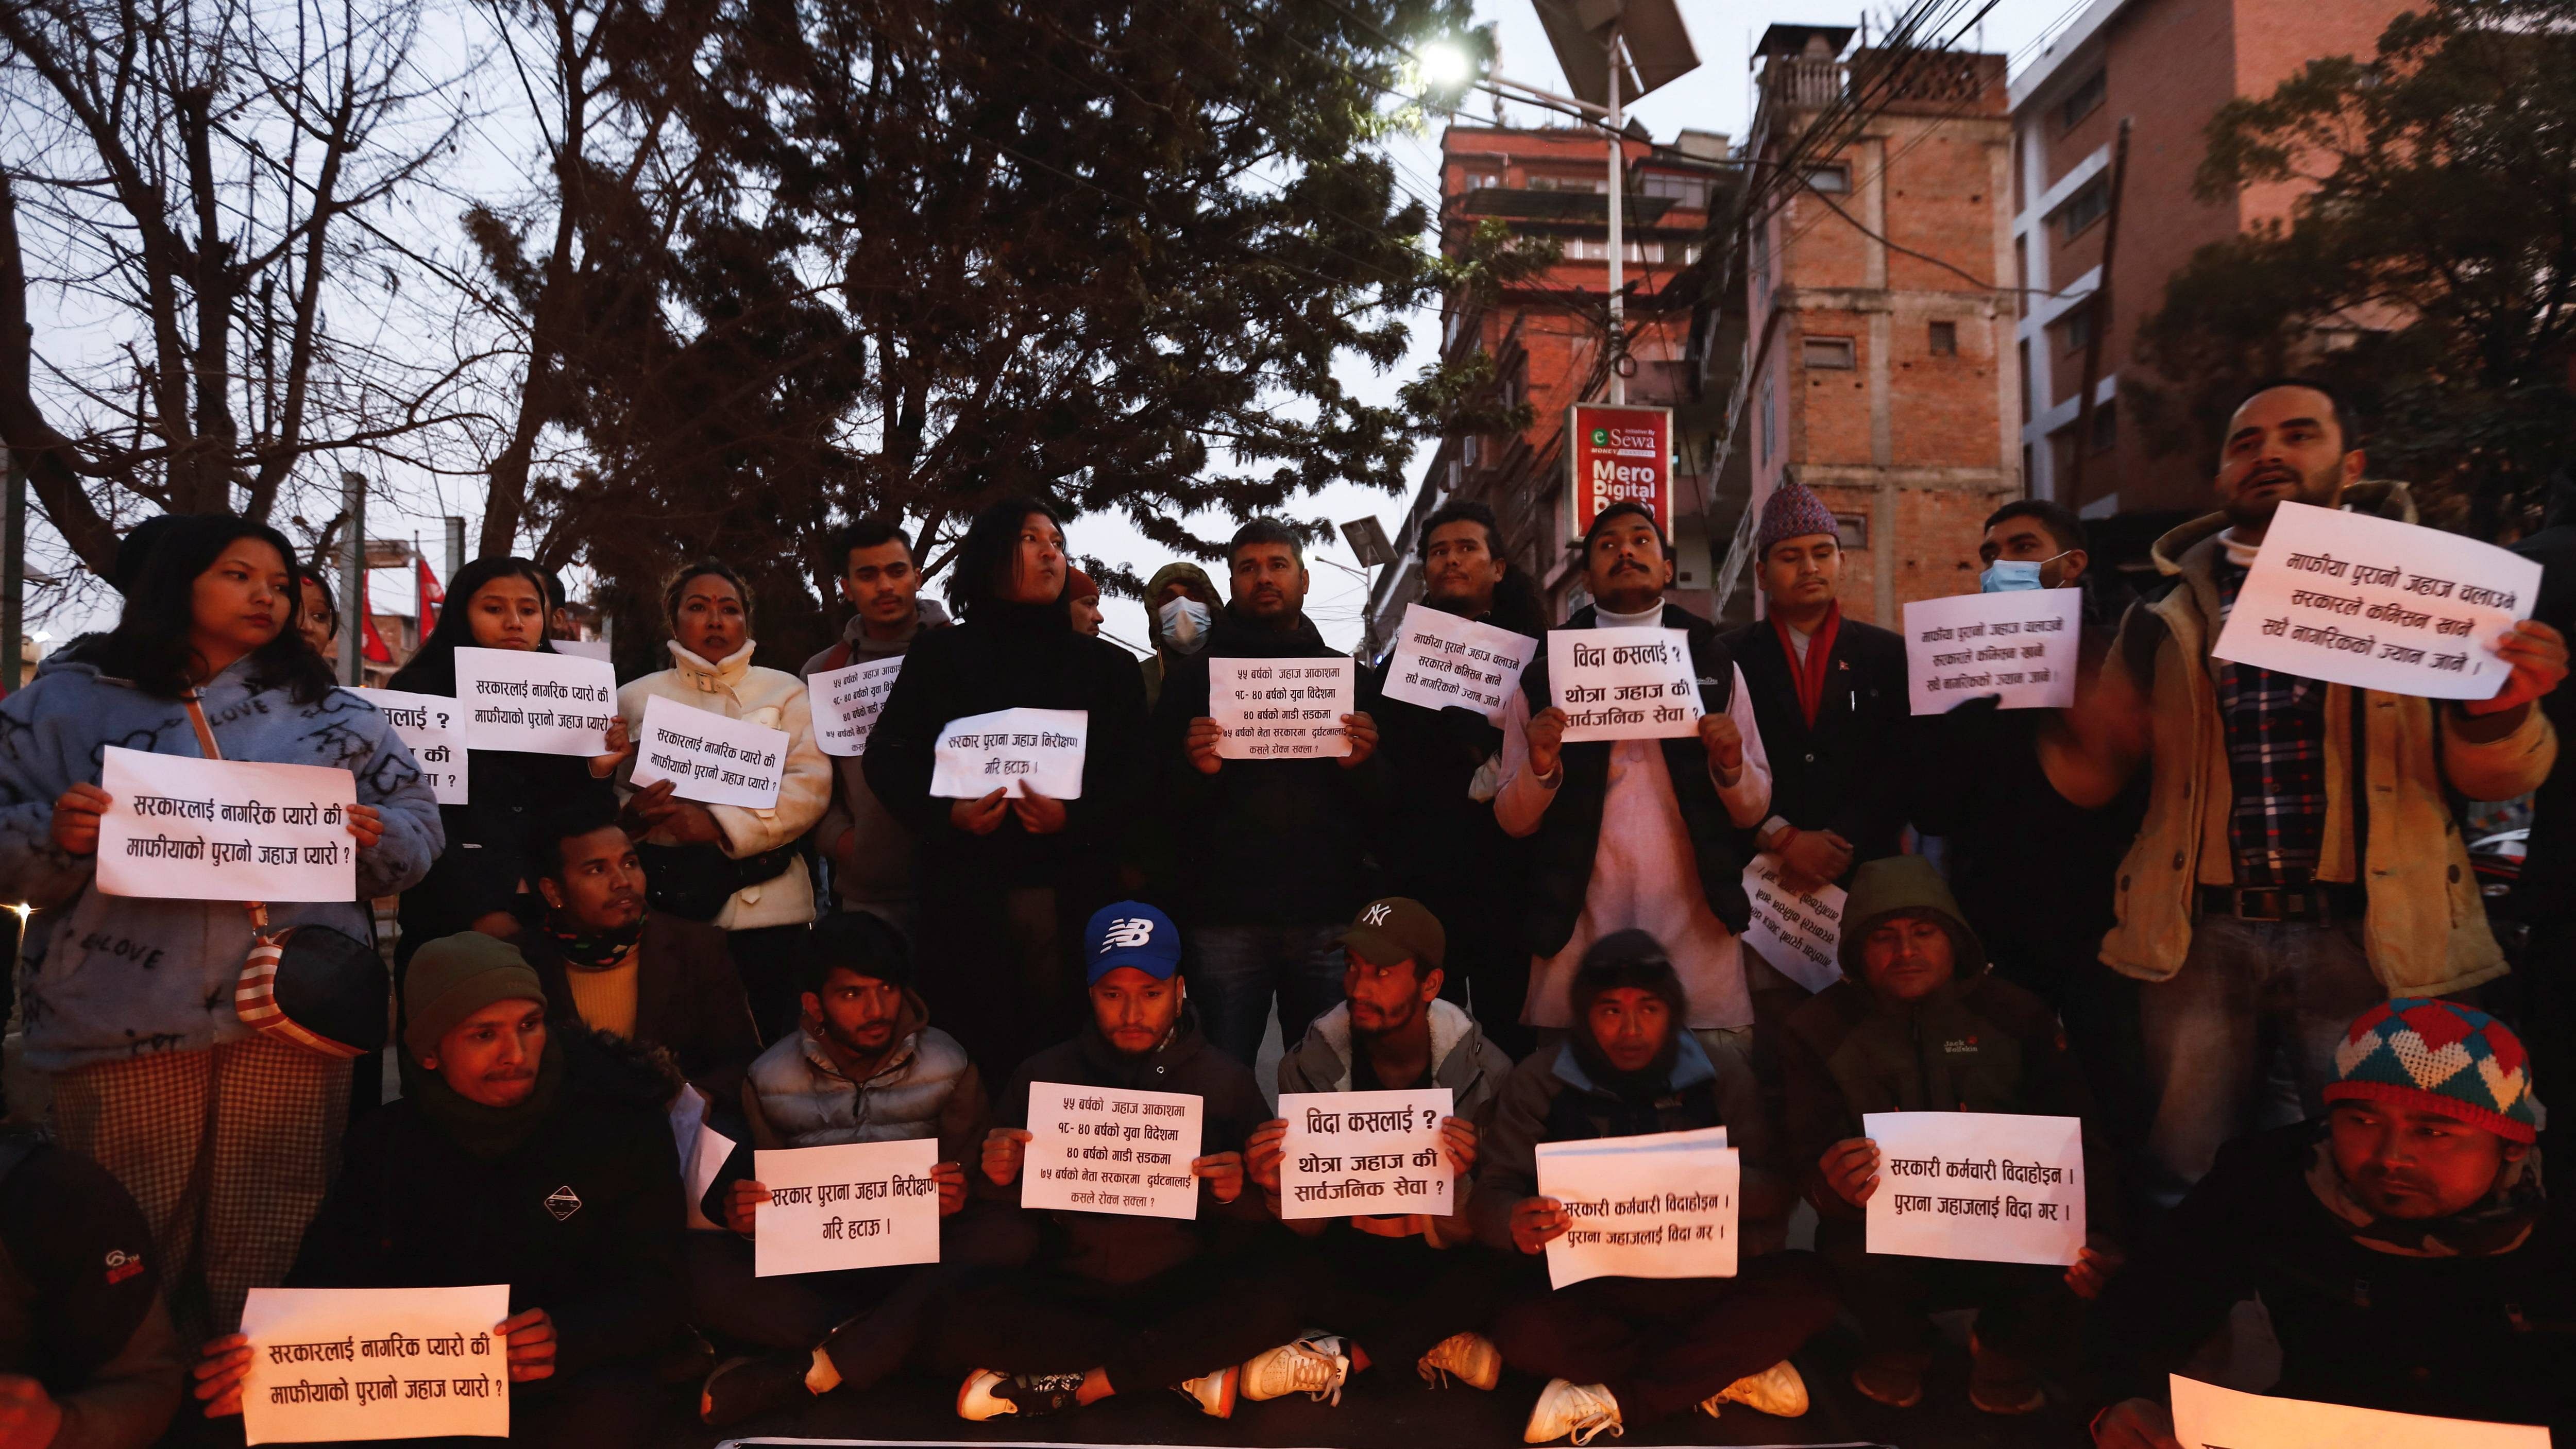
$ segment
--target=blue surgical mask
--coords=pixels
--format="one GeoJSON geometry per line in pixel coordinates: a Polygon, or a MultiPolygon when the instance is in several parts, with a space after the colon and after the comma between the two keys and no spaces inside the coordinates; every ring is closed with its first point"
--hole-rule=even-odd
{"type": "Polygon", "coordinates": [[[1165,602],[1158,610],[1161,642],[1178,654],[1189,655],[1197,653],[1204,647],[1211,620],[1210,610],[1205,604],[1186,596],[1179,596],[1165,602]]]}
{"type": "Polygon", "coordinates": [[[1989,564],[1980,577],[1981,593],[1996,593],[2043,590],[2041,561],[1999,559],[1989,564]]]}

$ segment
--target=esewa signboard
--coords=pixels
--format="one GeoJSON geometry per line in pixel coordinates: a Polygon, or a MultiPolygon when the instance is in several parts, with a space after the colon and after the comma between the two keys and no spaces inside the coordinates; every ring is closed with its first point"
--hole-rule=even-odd
{"type": "Polygon", "coordinates": [[[1651,508],[1659,529],[1669,538],[1673,527],[1671,459],[1672,413],[1667,408],[1577,404],[1569,408],[1565,436],[1569,470],[1567,490],[1570,535],[1580,538],[1603,509],[1620,502],[1635,502],[1651,508]]]}

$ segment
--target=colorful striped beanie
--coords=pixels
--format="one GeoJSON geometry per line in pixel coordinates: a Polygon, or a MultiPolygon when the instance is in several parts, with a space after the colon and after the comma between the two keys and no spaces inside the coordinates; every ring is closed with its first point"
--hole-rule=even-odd
{"type": "Polygon", "coordinates": [[[2337,1080],[2323,1089],[2324,1100],[2377,1100],[2443,1114],[2515,1142],[2532,1143],[2543,1121],[2543,1108],[2534,1093],[2527,1052],[2512,1030],[2483,1012],[2441,1000],[2398,997],[2363,1014],[2351,1024],[2336,1051],[2337,1080]]]}

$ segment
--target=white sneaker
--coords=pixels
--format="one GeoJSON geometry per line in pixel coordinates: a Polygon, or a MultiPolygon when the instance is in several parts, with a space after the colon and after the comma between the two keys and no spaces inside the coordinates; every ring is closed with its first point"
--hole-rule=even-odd
{"type": "Polygon", "coordinates": [[[1312,1400],[1337,1404],[1352,1364],[1343,1339],[1331,1334],[1310,1333],[1303,1338],[1259,1354],[1241,1366],[1241,1396],[1254,1401],[1270,1400],[1294,1392],[1306,1392],[1312,1400]]]}
{"type": "Polygon", "coordinates": [[[977,1423],[1010,1414],[1047,1414],[1073,1405],[1085,1374],[1006,1375],[996,1370],[972,1370],[960,1387],[956,1407],[959,1417],[977,1423]]]}
{"type": "Polygon", "coordinates": [[[1491,1391],[1497,1386],[1502,1366],[1498,1348],[1485,1336],[1471,1331],[1451,1336],[1433,1347],[1417,1364],[1418,1372],[1425,1382],[1445,1388],[1451,1375],[1477,1389],[1491,1391]]]}
{"type": "Polygon", "coordinates": [[[1604,1431],[1617,1438],[1625,1433],[1616,1400],[1604,1385],[1577,1385],[1562,1379],[1551,1379],[1542,1391],[1524,1432],[1525,1443],[1538,1444],[1569,1436],[1574,1446],[1586,1445],[1604,1431]]]}
{"type": "Polygon", "coordinates": [[[1175,1391],[1195,1401],[1203,1412],[1212,1417],[1229,1418],[1234,1410],[1240,1374],[1238,1366],[1228,1366],[1219,1372],[1191,1379],[1174,1386],[1175,1391]]]}
{"type": "Polygon", "coordinates": [[[1810,1407],[1809,1396],[1801,1376],[1792,1363],[1785,1359],[1760,1372],[1740,1379],[1697,1406],[1712,1417],[1717,1417],[1723,1403],[1733,1401],[1774,1417],[1793,1418],[1805,1415],[1810,1407]]]}

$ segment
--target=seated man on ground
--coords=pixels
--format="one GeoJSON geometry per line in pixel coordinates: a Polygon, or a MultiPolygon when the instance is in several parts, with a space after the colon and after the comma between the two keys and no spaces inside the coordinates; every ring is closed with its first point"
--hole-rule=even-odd
{"type": "MultiPolygon", "coordinates": [[[[350,1133],[343,1169],[305,1235],[288,1287],[392,1288],[509,1284],[512,1315],[493,1329],[507,1343],[513,1444],[624,1449],[656,1437],[661,1402],[651,1365],[683,1331],[685,1295],[680,1274],[683,1198],[665,1104],[678,1085],[659,1065],[614,1038],[552,1029],[538,979],[513,944],[471,931],[424,944],[408,966],[405,1097],[364,1118],[350,1133]]],[[[195,1371],[208,1418],[237,1414],[251,1348],[237,1333],[209,1342],[195,1371]]]]}
{"type": "Polygon", "coordinates": [[[2565,1368],[2576,1345],[2576,1261],[2565,1211],[2545,1197],[2534,1140],[2544,1118],[2521,1041],[2491,1016],[2442,1000],[2398,998],[2360,1015],[2335,1050],[2336,1080],[2323,1089],[2326,1117],[2235,1140],[2100,1300],[2092,1346],[2111,1405],[2094,1420],[2094,1442],[2109,1449],[2178,1449],[2166,1389],[2246,1298],[2260,1298],[2280,1350],[2280,1378],[2265,1394],[2421,1415],[2551,1425],[2562,1441],[2576,1422],[2576,1384],[2565,1368]]]}
{"type": "Polygon", "coordinates": [[[1807,1165],[1807,1196],[1820,1214],[1817,1249],[1840,1277],[1843,1300],[1860,1319],[1866,1352],[1851,1381],[1865,1397],[1900,1408],[1919,1404],[1935,1338],[1929,1310],[1977,1308],[1969,1392],[1975,1407],[1994,1414],[2033,1413],[2046,1403],[2036,1369],[2049,1344],[2065,1342],[2081,1300],[2096,1296],[2114,1257],[2090,1246],[2072,1268],[1867,1253],[1864,1206],[1878,1188],[1881,1153],[1862,1131],[1865,1115],[1890,1112],[1961,1111],[2078,1117],[2086,1120],[2087,1230],[2097,1244],[2117,1235],[2114,1155],[2097,1129],[2086,1092],[2051,1009],[2038,996],[1994,975],[1939,872],[1921,855],[1896,855],[1860,865],[1844,911],[1840,950],[1843,977],[1806,1002],[1787,1022],[1782,1049],[1793,1160],[1807,1165]]]}
{"type": "MultiPolygon", "coordinates": [[[[980,1148],[988,1111],[977,1071],[955,1039],[928,1024],[927,1009],[913,989],[909,953],[897,930],[875,915],[848,912],[820,920],[803,947],[800,1030],[776,1042],[753,1063],[739,1103],[747,1132],[706,1193],[705,1211],[730,1231],[692,1234],[689,1245],[693,1318],[702,1329],[773,1351],[729,1361],[710,1374],[701,1396],[701,1418],[716,1426],[846,1385],[864,1389],[901,1365],[916,1343],[921,1310],[946,1279],[933,1264],[756,1278],[752,1241],[757,1206],[770,1198],[766,1186],[751,1178],[755,1150],[936,1138],[942,1159],[934,1166],[943,1218],[954,1219],[966,1202],[965,1155],[980,1148]]],[[[954,1232],[943,1232],[942,1265],[971,1256],[954,1232]]]]}
{"type": "Polygon", "coordinates": [[[32,1126],[0,1133],[0,1445],[15,1449],[142,1449],[159,1441],[181,1400],[182,1358],[149,1247],[150,1233],[139,1208],[114,1176],[82,1155],[51,1144],[32,1126]]]}
{"type": "MultiPolygon", "coordinates": [[[[1441,1124],[1448,1169],[1456,1179],[1452,1217],[1400,1214],[1288,1219],[1289,1229],[1312,1240],[1314,1251],[1299,1263],[1309,1321],[1330,1326],[1245,1363],[1242,1394],[1257,1401],[1300,1390],[1336,1400],[1347,1373],[1373,1361],[1413,1365],[1424,1381],[1443,1385],[1452,1375],[1482,1390],[1495,1388],[1502,1361],[1481,1328],[1490,1316],[1498,1264],[1472,1247],[1475,1229],[1466,1216],[1478,1139],[1512,1063],[1463,1009],[1441,998],[1445,936],[1441,922],[1417,901],[1390,897],[1368,904],[1338,939],[1345,955],[1344,1002],[1319,1017],[1277,1070],[1281,1094],[1448,1088],[1454,1113],[1441,1124]]],[[[1282,1215],[1281,1167],[1288,1122],[1274,1119],[1252,1133],[1245,1166],[1274,1215],[1282,1215]]]]}
{"type": "Polygon", "coordinates": [[[1535,1257],[1572,1225],[1559,1199],[1536,1194],[1539,1144],[1723,1127],[1741,1162],[1738,1276],[1731,1278],[1655,1279],[1601,1276],[1551,1291],[1539,1285],[1499,1314],[1492,1334],[1507,1365],[1549,1378],[1524,1432],[1531,1444],[1571,1436],[1576,1444],[1698,1407],[1713,1416],[1730,1400],[1782,1418],[1803,1415],[1809,1403],[1804,1383],[1788,1357],[1834,1319],[1830,1273],[1809,1254],[1782,1251],[1794,1190],[1780,1166],[1775,1130],[1762,1111],[1760,1088],[1742,1053],[1721,1037],[1713,1055],[1684,1025],[1689,1011],[1676,971],[1651,934],[1623,929],[1589,947],[1569,987],[1574,1029],[1520,1063],[1502,1088],[1469,1211],[1481,1238],[1492,1247],[1535,1257]]]}
{"type": "Polygon", "coordinates": [[[1126,900],[1097,911],[1085,933],[1091,1021],[1077,1037],[1029,1058],[998,1105],[998,1125],[985,1139],[980,1170],[987,1191],[1017,1207],[1025,1167],[1031,1088],[1037,1082],[1198,1095],[1203,1101],[1201,1154],[1188,1165],[1198,1184],[1197,1217],[1188,1220],[1064,1210],[1039,1220],[1040,1245],[1029,1267],[991,1274],[947,1300],[936,1336],[940,1363],[966,1370],[957,1400],[960,1417],[980,1421],[1006,1414],[1042,1414],[1116,1395],[1174,1387],[1217,1418],[1232,1414],[1242,1360],[1293,1339],[1299,1327],[1292,1289],[1264,1242],[1269,1221],[1260,1196],[1245,1193],[1241,1145],[1270,1112],[1249,1070],[1209,1044],[1187,1004],[1178,931],[1156,907],[1126,900]]]}

